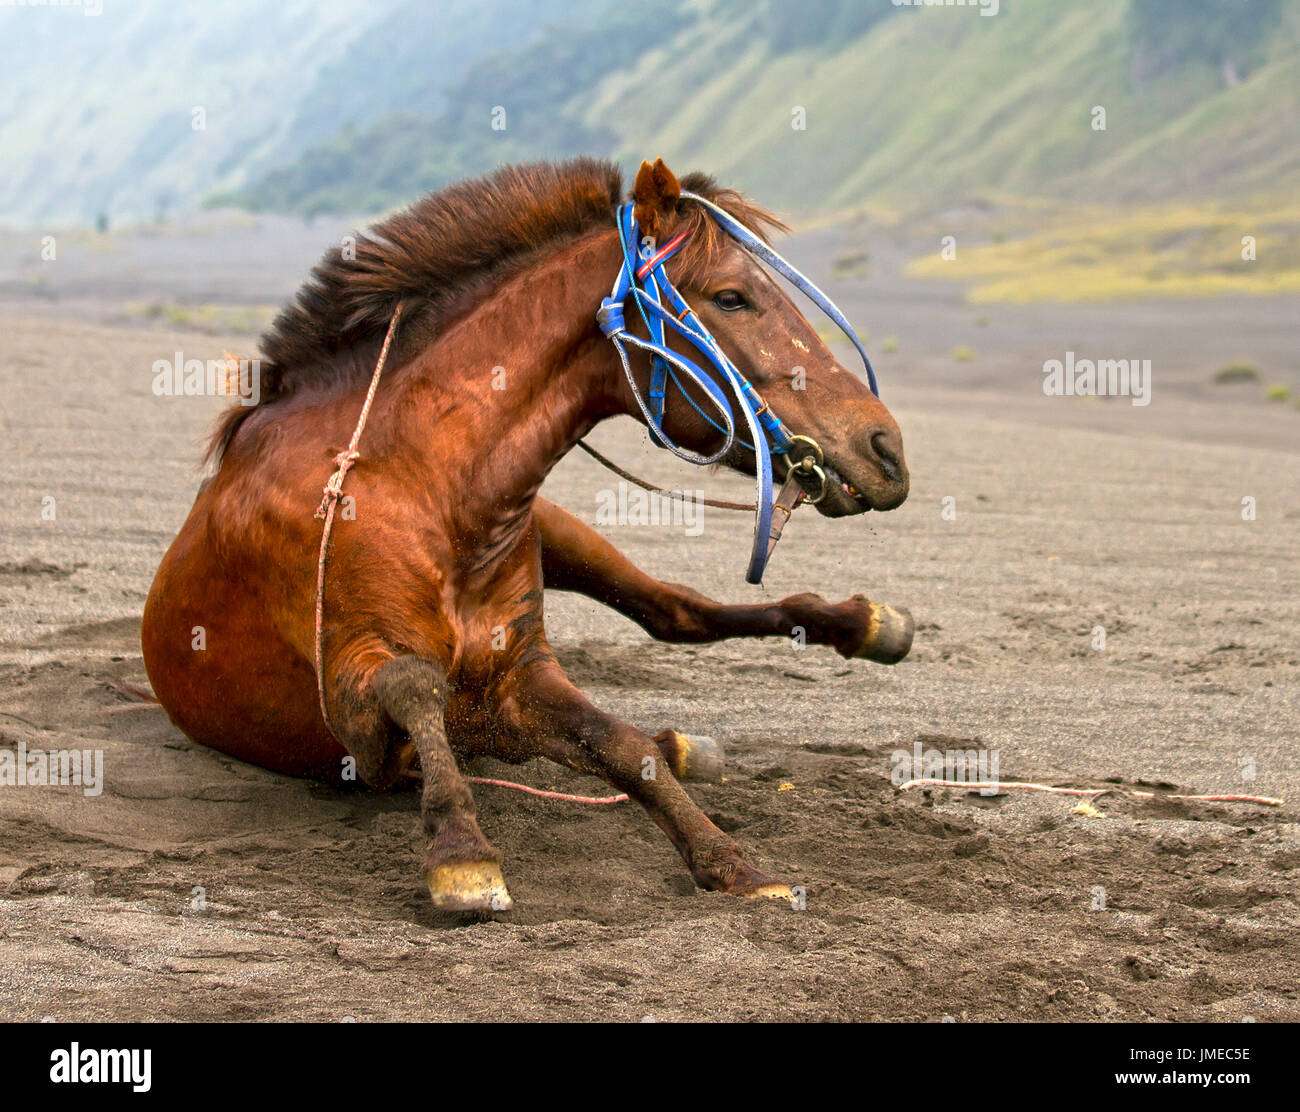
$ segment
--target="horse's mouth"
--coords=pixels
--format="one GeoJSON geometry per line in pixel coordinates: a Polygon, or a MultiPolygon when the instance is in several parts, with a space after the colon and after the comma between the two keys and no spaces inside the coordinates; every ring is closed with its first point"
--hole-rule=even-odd
{"type": "MultiPolygon", "coordinates": [[[[826,476],[826,492],[816,505],[822,515],[832,517],[858,515],[869,511],[882,512],[895,509],[907,499],[910,485],[908,472],[900,457],[877,448],[878,454],[873,460],[850,457],[853,466],[827,458],[823,466],[826,476]]],[[[816,497],[816,491],[810,491],[810,496],[816,497]]]]}
{"type": "Polygon", "coordinates": [[[844,477],[828,460],[824,465],[826,477],[825,495],[816,503],[819,512],[826,516],[837,517],[870,512],[874,507],[869,496],[861,491],[849,480],[844,477]]]}
{"type": "MultiPolygon", "coordinates": [[[[886,474],[869,485],[857,475],[850,479],[827,457],[822,466],[825,476],[824,488],[815,478],[801,479],[800,483],[808,499],[818,498],[814,504],[821,515],[834,518],[858,515],[872,511],[892,510],[906,498],[908,484],[905,471],[900,480],[886,474]]],[[[784,466],[779,467],[774,476],[778,483],[783,483],[789,472],[783,457],[778,457],[784,466]]]]}
{"type": "MultiPolygon", "coordinates": [[[[808,499],[818,499],[812,503],[823,516],[834,517],[850,516],[867,512],[874,508],[871,498],[862,492],[827,460],[822,466],[825,476],[824,487],[816,478],[801,479],[800,483],[808,499]]],[[[789,471],[784,469],[776,477],[782,483],[789,471]]]]}

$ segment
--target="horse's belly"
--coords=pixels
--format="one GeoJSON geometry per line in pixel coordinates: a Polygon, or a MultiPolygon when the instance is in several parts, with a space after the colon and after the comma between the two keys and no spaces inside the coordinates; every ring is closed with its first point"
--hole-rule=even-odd
{"type": "Polygon", "coordinates": [[[193,740],[244,760],[288,774],[338,780],[345,752],[326,730],[318,709],[314,669],[283,638],[256,592],[217,573],[202,546],[193,543],[191,523],[187,523],[161,564],[146,604],[142,626],[143,659],[154,691],[175,725],[193,740]]]}

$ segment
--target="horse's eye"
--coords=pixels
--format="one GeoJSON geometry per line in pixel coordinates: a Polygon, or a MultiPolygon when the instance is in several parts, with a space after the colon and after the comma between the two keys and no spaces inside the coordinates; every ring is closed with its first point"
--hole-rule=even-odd
{"type": "Polygon", "coordinates": [[[748,306],[746,299],[739,291],[732,289],[719,291],[713,299],[715,305],[728,312],[739,310],[748,306]]]}

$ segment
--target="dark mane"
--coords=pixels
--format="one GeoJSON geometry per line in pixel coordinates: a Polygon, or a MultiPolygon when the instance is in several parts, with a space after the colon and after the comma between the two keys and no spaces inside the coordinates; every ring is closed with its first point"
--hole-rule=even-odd
{"type": "MultiPolygon", "coordinates": [[[[218,465],[243,421],[258,409],[301,390],[352,383],[371,369],[345,357],[359,347],[378,344],[399,301],[413,301],[404,322],[418,314],[424,328],[435,328],[462,309],[465,295],[510,264],[556,244],[613,224],[614,212],[623,195],[622,175],[616,164],[586,157],[561,162],[506,166],[485,177],[458,183],[427,195],[359,236],[351,251],[337,245],[326,253],[294,300],[280,312],[261,341],[260,399],[257,407],[236,405],[221,416],[207,453],[218,465]]],[[[671,266],[676,279],[686,285],[706,272],[722,249],[725,236],[699,205],[681,202],[678,217],[696,232],[671,266]]],[[[681,178],[681,187],[716,202],[758,233],[784,225],[733,191],[719,188],[710,176],[694,173],[681,178]]]]}

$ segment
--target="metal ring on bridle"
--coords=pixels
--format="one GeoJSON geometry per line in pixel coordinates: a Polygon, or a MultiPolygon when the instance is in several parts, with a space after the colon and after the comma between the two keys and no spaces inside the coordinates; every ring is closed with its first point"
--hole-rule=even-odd
{"type": "Polygon", "coordinates": [[[813,465],[822,465],[824,461],[824,454],[818,443],[811,437],[804,435],[795,435],[790,437],[787,446],[779,454],[790,460],[798,450],[803,457],[798,464],[791,463],[791,465],[805,471],[809,469],[808,462],[811,458],[813,465]]]}
{"type": "MultiPolygon", "coordinates": [[[[805,500],[812,505],[818,504],[824,497],[826,493],[827,475],[821,466],[814,463],[808,469],[802,466],[792,469],[795,471],[815,476],[819,481],[819,488],[815,497],[809,497],[805,493],[805,500]]],[[[811,457],[806,457],[805,465],[811,457]]]]}
{"type": "Polygon", "coordinates": [[[778,453],[786,459],[791,473],[799,473],[796,477],[801,484],[803,477],[816,478],[820,483],[815,497],[804,497],[809,503],[815,505],[825,497],[827,477],[823,468],[824,454],[817,442],[809,436],[797,435],[791,437],[785,451],[778,453]],[[802,456],[797,462],[793,461],[796,455],[802,456]]]}

